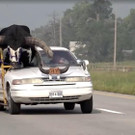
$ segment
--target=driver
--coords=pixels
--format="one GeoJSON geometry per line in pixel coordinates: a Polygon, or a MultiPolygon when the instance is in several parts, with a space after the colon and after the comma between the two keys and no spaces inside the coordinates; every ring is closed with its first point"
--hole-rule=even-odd
{"type": "Polygon", "coordinates": [[[54,55],[52,60],[51,63],[58,64],[67,64],[67,60],[62,57],[58,55],[54,55]]]}

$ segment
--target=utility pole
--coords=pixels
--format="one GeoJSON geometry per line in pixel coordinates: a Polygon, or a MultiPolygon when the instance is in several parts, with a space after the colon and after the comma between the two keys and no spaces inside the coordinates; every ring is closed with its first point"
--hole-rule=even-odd
{"type": "Polygon", "coordinates": [[[115,17],[114,28],[114,51],[113,64],[114,69],[116,69],[116,61],[117,53],[116,55],[117,47],[117,18],[115,13],[115,17]]]}
{"type": "Polygon", "coordinates": [[[60,42],[60,46],[62,46],[62,24],[61,15],[60,17],[60,23],[59,32],[60,42]]]}
{"type": "Polygon", "coordinates": [[[56,14],[54,12],[53,15],[52,20],[53,18],[52,22],[53,34],[53,45],[56,46],[56,14]]]}

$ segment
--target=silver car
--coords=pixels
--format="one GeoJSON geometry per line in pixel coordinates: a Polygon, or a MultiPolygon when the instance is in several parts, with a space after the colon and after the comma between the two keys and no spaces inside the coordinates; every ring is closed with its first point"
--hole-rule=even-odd
{"type": "MultiPolygon", "coordinates": [[[[8,103],[8,109],[10,114],[16,114],[20,113],[21,108],[21,104],[27,104],[34,105],[38,104],[63,103],[66,110],[73,110],[75,106],[76,103],[80,105],[82,113],[91,113],[93,108],[93,88],[90,75],[87,69],[87,66],[89,62],[86,60],[82,61],[77,59],[75,55],[66,48],[62,47],[51,47],[52,51],[53,51],[54,55],[53,59],[47,57],[44,52],[40,49],[38,47],[38,51],[40,52],[42,63],[43,63],[45,68],[47,67],[51,67],[48,74],[46,74],[40,71],[37,65],[38,65],[38,61],[35,57],[32,62],[31,66],[26,68],[10,70],[6,73],[4,81],[5,89],[5,97],[8,103]],[[61,63],[63,63],[69,65],[68,69],[64,73],[60,73],[58,69],[59,65],[61,65],[61,63]]],[[[4,100],[3,99],[2,89],[0,89],[0,101],[4,100]]],[[[2,108],[2,105],[0,105],[0,108],[2,108]]]]}

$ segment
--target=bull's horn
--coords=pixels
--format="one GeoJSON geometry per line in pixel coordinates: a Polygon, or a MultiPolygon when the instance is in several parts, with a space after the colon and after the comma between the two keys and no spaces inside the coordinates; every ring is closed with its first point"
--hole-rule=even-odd
{"type": "Polygon", "coordinates": [[[69,65],[70,64],[66,65],[63,67],[59,67],[60,71],[60,73],[64,73],[69,69],[69,65]]]}
{"type": "Polygon", "coordinates": [[[28,44],[38,46],[42,48],[46,53],[49,57],[53,57],[53,53],[49,46],[47,46],[45,42],[37,38],[31,37],[26,37],[25,40],[26,40],[26,44],[28,44]]]}
{"type": "Polygon", "coordinates": [[[2,44],[5,38],[5,36],[0,36],[0,44],[2,44]]]}
{"type": "MultiPolygon", "coordinates": [[[[43,67],[40,65],[39,67],[40,71],[46,74],[50,74],[49,73],[50,68],[54,68],[52,67],[46,67],[48,66],[43,67]]],[[[69,69],[69,65],[64,65],[66,66],[58,67],[60,71],[60,74],[64,73],[69,69]]]]}

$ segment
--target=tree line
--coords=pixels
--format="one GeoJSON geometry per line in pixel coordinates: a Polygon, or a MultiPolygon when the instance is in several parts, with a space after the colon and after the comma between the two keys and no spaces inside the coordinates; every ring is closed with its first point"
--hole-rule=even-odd
{"type": "MultiPolygon", "coordinates": [[[[92,62],[109,62],[113,61],[114,41],[114,26],[115,14],[111,11],[113,10],[111,1],[109,0],[97,0],[91,1],[83,0],[85,1],[80,1],[75,4],[72,8],[73,9],[67,9],[61,19],[62,33],[62,46],[69,48],[69,42],[72,41],[76,41],[80,42],[81,46],[75,50],[76,55],[84,59],[86,58],[92,62]],[[85,43],[85,47],[83,46],[85,43]],[[79,55],[82,54],[81,56],[79,55]]],[[[130,9],[130,13],[127,17],[123,18],[117,18],[117,61],[130,60],[134,60],[135,58],[135,37],[134,39],[135,31],[135,9],[130,9]]],[[[48,45],[53,46],[60,46],[60,18],[58,17],[54,14],[52,18],[48,24],[39,28],[36,28],[36,29],[32,31],[33,36],[40,38],[45,41],[48,45]]]]}

